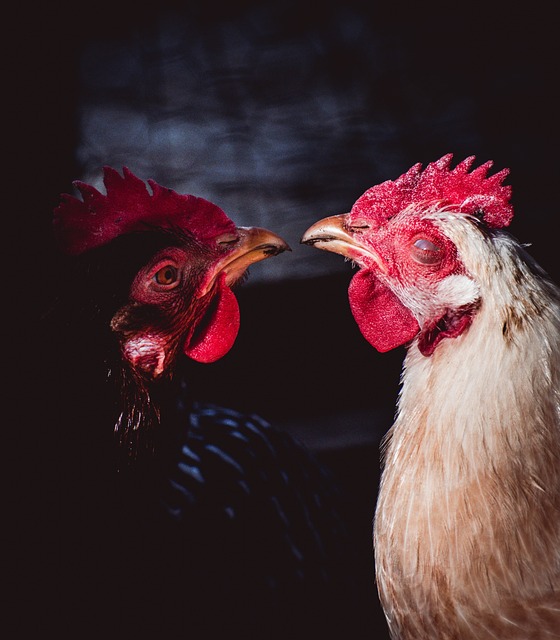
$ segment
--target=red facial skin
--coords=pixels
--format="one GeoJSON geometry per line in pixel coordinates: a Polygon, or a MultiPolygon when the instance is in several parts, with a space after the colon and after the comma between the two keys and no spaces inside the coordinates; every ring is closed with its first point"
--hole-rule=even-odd
{"type": "MultiPolygon", "coordinates": [[[[347,224],[362,245],[378,257],[378,262],[364,252],[358,261],[362,268],[352,280],[349,290],[349,298],[352,312],[363,335],[377,350],[384,352],[409,342],[421,331],[420,326],[414,314],[399,298],[395,291],[403,291],[412,287],[425,290],[428,297],[439,281],[451,274],[463,271],[452,242],[439,231],[432,222],[421,218],[414,214],[398,216],[375,229],[368,226],[368,220],[349,213],[347,224]]],[[[435,346],[432,339],[425,346],[425,350],[435,346]]]]}
{"type": "MultiPolygon", "coordinates": [[[[180,318],[181,325],[189,330],[181,337],[184,339],[183,350],[186,355],[197,361],[207,363],[216,361],[228,352],[233,345],[239,331],[240,319],[239,306],[234,294],[226,283],[224,273],[219,277],[213,289],[201,298],[197,300],[197,286],[201,285],[208,269],[206,264],[207,256],[202,259],[196,252],[184,250],[177,247],[170,247],[159,255],[144,269],[137,276],[131,288],[131,298],[137,303],[155,305],[169,311],[169,318],[174,320],[175,325],[180,318]],[[202,318],[208,316],[205,322],[202,318]]],[[[173,335],[173,324],[167,329],[173,335]]]]}
{"type": "Polygon", "coordinates": [[[181,350],[192,359],[205,363],[213,362],[224,356],[232,347],[239,331],[240,315],[238,303],[226,280],[225,274],[219,275],[213,287],[202,296],[198,295],[209,267],[209,260],[215,261],[216,257],[198,249],[194,246],[187,249],[173,246],[160,251],[137,275],[130,289],[130,302],[116,313],[111,326],[120,336],[123,353],[134,369],[154,378],[169,370],[175,357],[181,350]]]}

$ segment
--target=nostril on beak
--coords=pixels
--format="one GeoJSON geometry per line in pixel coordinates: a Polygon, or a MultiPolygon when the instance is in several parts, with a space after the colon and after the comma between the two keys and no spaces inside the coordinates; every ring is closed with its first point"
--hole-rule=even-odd
{"type": "Polygon", "coordinates": [[[370,225],[366,221],[362,219],[354,219],[347,225],[347,229],[352,232],[357,231],[363,231],[369,229],[370,225]]]}
{"type": "Polygon", "coordinates": [[[220,246],[225,246],[232,245],[236,244],[239,240],[239,235],[232,233],[224,233],[216,238],[216,244],[220,246]]]}

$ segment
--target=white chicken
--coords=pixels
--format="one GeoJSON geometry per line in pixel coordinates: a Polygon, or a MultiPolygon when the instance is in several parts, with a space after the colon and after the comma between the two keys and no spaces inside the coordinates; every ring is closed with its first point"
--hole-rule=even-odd
{"type": "Polygon", "coordinates": [[[475,158],[470,156],[451,169],[451,153],[424,168],[419,163],[397,179],[372,187],[357,200],[350,213],[322,219],[306,231],[301,242],[348,257],[360,267],[348,290],[352,312],[364,337],[381,352],[403,345],[407,347],[395,422],[385,438],[383,471],[374,521],[374,544],[377,586],[393,640],[540,639],[560,638],[560,291],[513,237],[502,230],[512,219],[511,188],[502,184],[508,169],[488,176],[492,161],[470,171],[475,158]]]}

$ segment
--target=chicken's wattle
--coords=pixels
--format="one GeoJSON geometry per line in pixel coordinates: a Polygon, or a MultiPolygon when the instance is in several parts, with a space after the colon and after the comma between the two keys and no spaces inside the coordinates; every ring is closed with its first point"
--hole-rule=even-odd
{"type": "Polygon", "coordinates": [[[350,284],[348,293],[351,310],[361,332],[367,341],[380,352],[385,352],[407,343],[415,337],[419,331],[418,322],[408,308],[404,306],[393,292],[386,286],[368,269],[362,269],[353,278],[350,284]]]}
{"type": "Polygon", "coordinates": [[[232,348],[238,333],[240,325],[240,313],[237,299],[225,281],[225,277],[221,277],[216,285],[217,289],[211,304],[211,308],[206,316],[196,328],[195,332],[187,341],[184,346],[184,353],[193,360],[203,363],[211,363],[221,358],[232,348]]]}

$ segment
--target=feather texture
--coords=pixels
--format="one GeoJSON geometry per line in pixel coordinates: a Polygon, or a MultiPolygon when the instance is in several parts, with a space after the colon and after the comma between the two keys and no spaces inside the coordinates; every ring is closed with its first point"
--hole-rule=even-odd
{"type": "Polygon", "coordinates": [[[438,224],[455,242],[467,268],[479,285],[483,303],[470,330],[456,340],[442,342],[431,358],[423,357],[414,343],[407,352],[396,421],[387,437],[384,469],[375,520],[376,579],[394,638],[560,638],[560,301],[557,288],[543,278],[514,240],[500,232],[485,236],[465,218],[440,214],[438,224]]]}

